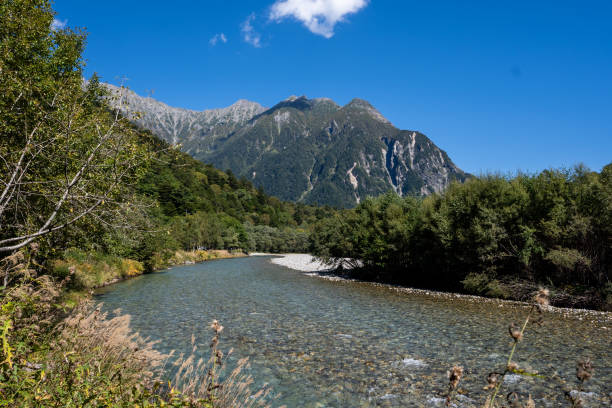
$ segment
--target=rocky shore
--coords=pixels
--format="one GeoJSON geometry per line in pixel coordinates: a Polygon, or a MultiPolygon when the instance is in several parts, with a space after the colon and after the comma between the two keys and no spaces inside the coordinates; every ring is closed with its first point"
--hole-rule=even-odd
{"type": "MultiPolygon", "coordinates": [[[[276,256],[270,260],[272,263],[290,268],[291,269],[306,272],[306,275],[334,281],[343,280],[356,282],[388,288],[402,293],[423,295],[447,299],[460,299],[472,302],[479,302],[490,303],[499,307],[508,306],[512,306],[522,308],[528,308],[531,304],[522,301],[484,297],[466,294],[454,293],[423,289],[418,289],[383,283],[364,281],[348,277],[338,273],[330,266],[316,260],[316,258],[308,254],[250,254],[253,256],[276,256]]],[[[612,329],[612,313],[587,309],[571,308],[548,306],[547,312],[562,314],[568,316],[579,316],[579,319],[589,320],[593,323],[605,323],[608,329],[612,329]]]]}
{"type": "Polygon", "coordinates": [[[311,255],[307,254],[283,254],[278,257],[271,259],[272,263],[290,268],[291,269],[307,272],[313,272],[328,271],[332,268],[311,255]]]}

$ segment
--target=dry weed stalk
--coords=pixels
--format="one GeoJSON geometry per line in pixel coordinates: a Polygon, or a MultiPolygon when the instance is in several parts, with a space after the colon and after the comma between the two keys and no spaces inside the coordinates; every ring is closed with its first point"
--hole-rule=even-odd
{"type": "Polygon", "coordinates": [[[181,358],[178,370],[174,377],[173,383],[178,386],[182,395],[190,398],[195,407],[202,402],[210,402],[214,408],[259,407],[268,407],[265,401],[271,391],[265,387],[252,394],[251,389],[253,378],[244,372],[249,369],[248,358],[239,359],[233,370],[222,380],[225,367],[225,359],[232,354],[232,349],[225,355],[218,347],[220,334],[224,328],[215,319],[210,326],[214,334],[210,346],[210,356],[207,362],[202,358],[195,360],[198,349],[195,337],[192,335],[192,354],[187,358],[181,358]]]}
{"type": "MultiPolygon", "coordinates": [[[[501,372],[492,372],[488,374],[487,381],[487,385],[482,389],[491,391],[484,404],[484,408],[496,408],[500,390],[503,384],[505,376],[510,373],[521,375],[526,375],[536,377],[542,377],[537,374],[528,372],[520,368],[518,364],[513,359],[519,342],[523,339],[528,323],[542,324],[543,318],[542,313],[544,308],[548,306],[550,293],[547,289],[540,288],[533,299],[533,303],[522,325],[511,323],[508,330],[513,342],[505,367],[501,372]]],[[[572,403],[572,407],[578,408],[583,406],[580,397],[584,382],[592,377],[594,370],[590,359],[578,360],[576,371],[576,377],[579,381],[580,385],[577,393],[565,390],[565,396],[572,403]]],[[[506,395],[507,406],[511,408],[535,408],[535,402],[529,394],[527,401],[522,404],[519,395],[515,392],[511,392],[506,395]]],[[[566,382],[554,375],[552,378],[564,385],[566,382]]]]}
{"type": "Polygon", "coordinates": [[[581,393],[583,392],[585,382],[592,378],[594,372],[594,368],[592,363],[589,358],[577,360],[576,369],[576,377],[579,382],[579,386],[577,392],[573,393],[569,390],[566,390],[565,393],[566,398],[571,402],[573,408],[582,408],[584,403],[581,397],[581,393]]]}
{"type": "Polygon", "coordinates": [[[463,376],[464,371],[463,367],[458,365],[454,365],[448,373],[449,383],[449,388],[447,393],[446,402],[446,406],[449,407],[451,406],[452,400],[457,391],[458,385],[461,380],[463,376]]]}
{"type": "MultiPolygon", "coordinates": [[[[534,301],[525,320],[521,326],[513,322],[510,325],[508,330],[513,342],[504,370],[501,372],[490,372],[487,378],[487,384],[483,389],[492,391],[485,403],[485,408],[492,408],[496,407],[496,400],[505,377],[508,373],[525,374],[531,374],[519,369],[518,363],[512,361],[519,342],[522,340],[526,329],[529,322],[541,324],[542,320],[542,308],[548,306],[550,293],[547,289],[540,288],[534,297],[534,301]]],[[[511,407],[520,407],[519,396],[515,393],[510,393],[505,397],[511,407]]],[[[529,400],[532,401],[530,395],[529,400]]]]}

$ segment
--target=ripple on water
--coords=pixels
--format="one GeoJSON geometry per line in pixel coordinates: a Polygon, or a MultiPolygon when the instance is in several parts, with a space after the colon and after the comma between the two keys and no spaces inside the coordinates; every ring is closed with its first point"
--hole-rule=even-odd
{"type": "Polygon", "coordinates": [[[427,365],[424,361],[416,359],[410,358],[405,358],[402,360],[394,363],[392,364],[396,367],[414,367],[412,368],[426,367],[427,365]]]}
{"type": "MultiPolygon", "coordinates": [[[[447,384],[447,370],[454,364],[464,365],[466,375],[460,387],[468,395],[458,397],[456,403],[461,407],[480,406],[484,396],[482,389],[489,371],[502,369],[511,344],[507,331],[508,324],[523,319],[527,310],[520,304],[500,304],[450,296],[442,297],[416,291],[410,292],[373,284],[315,279],[270,263],[266,257],[216,261],[182,267],[124,282],[102,289],[98,298],[107,311],[119,308],[131,315],[133,329],[159,342],[160,351],[189,352],[192,333],[197,337],[204,353],[210,338],[208,323],[217,318],[225,327],[221,339],[222,348],[234,348],[233,360],[249,356],[256,385],[270,384],[278,398],[272,406],[304,407],[431,406],[443,399],[447,384]]],[[[556,374],[574,384],[575,360],[579,357],[592,357],[597,373],[583,391],[600,403],[610,405],[612,353],[609,328],[612,324],[610,314],[584,314],[581,320],[571,313],[546,312],[543,327],[530,326],[517,350],[516,359],[520,366],[547,376],[556,374]]],[[[566,402],[550,381],[531,378],[522,378],[505,383],[504,389],[530,395],[559,407],[566,402]]]]}

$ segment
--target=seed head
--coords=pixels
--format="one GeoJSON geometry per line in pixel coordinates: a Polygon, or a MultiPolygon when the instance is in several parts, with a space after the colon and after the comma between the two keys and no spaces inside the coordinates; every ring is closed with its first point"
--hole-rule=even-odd
{"type": "Polygon", "coordinates": [[[221,350],[216,350],[215,352],[216,364],[220,366],[222,365],[223,353],[221,350]]]}
{"type": "Polygon", "coordinates": [[[487,380],[488,384],[484,387],[484,390],[493,389],[498,384],[499,378],[499,374],[494,372],[493,372],[488,375],[487,380]]]}
{"type": "Polygon", "coordinates": [[[587,358],[588,359],[582,359],[577,362],[576,371],[576,376],[579,381],[583,382],[588,380],[592,377],[594,370],[591,360],[587,358]]]}
{"type": "Polygon", "coordinates": [[[460,381],[463,375],[463,368],[464,367],[455,365],[456,366],[453,366],[449,373],[449,382],[452,389],[455,389],[460,381]]]}
{"type": "Polygon", "coordinates": [[[211,324],[210,328],[214,330],[216,334],[219,334],[223,329],[223,325],[222,327],[216,319],[211,323],[211,324]]]}
{"type": "Polygon", "coordinates": [[[511,336],[515,341],[519,341],[522,339],[522,335],[521,330],[514,324],[516,323],[512,323],[509,327],[509,332],[511,336]]]}
{"type": "Polygon", "coordinates": [[[548,306],[549,304],[549,300],[550,292],[548,289],[544,288],[539,288],[538,292],[537,293],[534,298],[534,300],[538,305],[543,306],[548,306]]]}
{"type": "Polygon", "coordinates": [[[519,367],[517,363],[513,362],[510,362],[508,365],[507,369],[512,372],[517,371],[519,367]]]}

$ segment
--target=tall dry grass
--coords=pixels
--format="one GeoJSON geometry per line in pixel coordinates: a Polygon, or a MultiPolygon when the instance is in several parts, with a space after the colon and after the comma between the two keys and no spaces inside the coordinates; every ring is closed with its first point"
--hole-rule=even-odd
{"type": "Polygon", "coordinates": [[[47,367],[49,379],[63,390],[78,390],[78,395],[63,393],[56,394],[53,399],[69,406],[74,402],[75,406],[87,400],[81,393],[93,391],[98,395],[93,399],[99,404],[123,404],[127,402],[146,402],[152,406],[163,406],[167,404],[180,407],[223,408],[239,408],[266,407],[270,390],[265,388],[252,392],[253,379],[248,373],[248,359],[241,359],[226,376],[226,357],[219,347],[219,340],[223,327],[215,320],[212,325],[213,337],[210,346],[210,356],[207,360],[196,357],[199,352],[193,335],[191,355],[177,358],[178,370],[170,382],[163,381],[173,355],[165,355],[155,350],[156,342],[141,337],[130,329],[130,316],[115,312],[116,317],[111,318],[97,309],[92,311],[90,307],[83,307],[80,312],[65,320],[49,360],[53,363],[47,367]]]}
{"type": "Polygon", "coordinates": [[[227,358],[232,354],[232,349],[225,354],[219,347],[220,335],[224,328],[215,319],[210,326],[213,332],[213,337],[210,344],[210,354],[208,359],[199,358],[195,357],[199,354],[195,336],[192,336],[191,342],[192,348],[190,356],[179,358],[178,368],[172,383],[177,385],[183,395],[187,396],[193,401],[210,401],[214,407],[223,408],[241,407],[245,408],[260,407],[269,407],[267,401],[270,395],[271,390],[266,387],[253,391],[254,379],[247,373],[250,367],[247,358],[239,359],[234,368],[227,372],[229,368],[226,363],[227,358]]]}
{"type": "Polygon", "coordinates": [[[86,301],[73,308],[64,303],[67,287],[77,273],[71,269],[61,280],[42,273],[31,255],[37,248],[26,251],[17,253],[0,261],[0,274],[8,285],[0,287],[0,407],[134,407],[182,407],[199,408],[252,407],[266,406],[265,399],[269,394],[268,390],[250,391],[254,380],[247,374],[248,362],[243,359],[225,375],[225,358],[219,346],[219,341],[222,328],[217,322],[214,326],[209,359],[206,363],[191,356],[180,359],[180,369],[173,382],[166,382],[164,376],[172,355],[165,355],[155,350],[155,342],[143,338],[130,329],[130,316],[115,312],[113,317],[94,308],[91,301],[86,301]]]}

